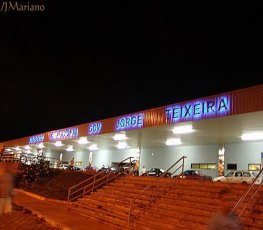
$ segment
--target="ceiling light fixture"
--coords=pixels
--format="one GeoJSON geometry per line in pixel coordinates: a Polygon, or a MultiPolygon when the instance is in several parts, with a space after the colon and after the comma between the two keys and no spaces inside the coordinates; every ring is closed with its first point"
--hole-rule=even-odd
{"type": "Polygon", "coordinates": [[[88,147],[87,148],[91,151],[99,150],[98,149],[97,144],[93,144],[88,147]]]}
{"type": "Polygon", "coordinates": [[[166,144],[166,145],[170,146],[174,145],[178,145],[182,144],[181,139],[179,138],[170,138],[172,139],[167,139],[166,144]]]}
{"type": "Polygon", "coordinates": [[[56,141],[54,145],[58,147],[61,146],[63,146],[62,142],[60,141],[56,141]]]}
{"type": "Polygon", "coordinates": [[[65,150],[70,152],[73,151],[74,151],[73,146],[74,145],[68,145],[67,149],[65,150]]]}
{"type": "Polygon", "coordinates": [[[122,141],[118,142],[117,148],[119,149],[123,149],[128,148],[128,146],[126,142],[124,141],[120,142],[122,141]]]}
{"type": "Polygon", "coordinates": [[[45,147],[42,141],[41,143],[38,143],[40,144],[36,147],[39,148],[44,148],[45,147]]]}
{"type": "Polygon", "coordinates": [[[15,149],[16,151],[20,151],[21,150],[19,146],[18,145],[15,149]]]}
{"type": "Polygon", "coordinates": [[[117,141],[126,140],[127,138],[125,134],[121,133],[117,134],[116,133],[113,137],[113,139],[117,141]]]}
{"type": "Polygon", "coordinates": [[[241,137],[241,138],[243,141],[258,140],[263,140],[263,131],[259,131],[261,132],[256,132],[244,133],[241,137]]]}
{"type": "Polygon", "coordinates": [[[192,127],[192,125],[186,125],[184,126],[178,126],[173,128],[173,133],[176,134],[190,133],[194,131],[192,127]]]}
{"type": "Polygon", "coordinates": [[[28,150],[31,149],[29,145],[26,145],[24,148],[28,150]]]}
{"type": "Polygon", "coordinates": [[[81,137],[78,141],[79,144],[88,144],[89,142],[86,137],[81,137]]]}

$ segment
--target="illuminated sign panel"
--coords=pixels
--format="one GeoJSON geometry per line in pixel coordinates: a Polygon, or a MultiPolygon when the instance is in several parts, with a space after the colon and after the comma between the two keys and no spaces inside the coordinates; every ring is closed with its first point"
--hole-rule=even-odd
{"type": "Polygon", "coordinates": [[[30,137],[28,143],[28,144],[32,144],[39,143],[44,141],[44,134],[38,134],[40,135],[35,135],[30,137]]]}
{"type": "Polygon", "coordinates": [[[77,138],[79,134],[78,129],[79,128],[68,128],[66,129],[65,129],[49,132],[49,136],[48,134],[49,140],[55,141],[56,140],[70,139],[73,138],[77,138]]]}
{"type": "Polygon", "coordinates": [[[144,117],[143,113],[138,113],[140,114],[135,114],[127,116],[122,117],[118,119],[117,120],[115,126],[115,127],[117,131],[124,130],[139,128],[141,128],[143,127],[143,123],[144,117]]]}
{"type": "Polygon", "coordinates": [[[177,122],[191,120],[196,120],[208,118],[210,117],[221,116],[227,115],[230,111],[230,98],[227,96],[221,96],[219,97],[212,98],[210,99],[198,100],[191,102],[183,104],[177,104],[166,107],[165,111],[166,113],[166,118],[171,121],[173,122],[177,122]]]}
{"type": "Polygon", "coordinates": [[[97,123],[93,123],[89,124],[88,129],[88,131],[89,135],[93,135],[98,134],[101,132],[102,127],[102,123],[100,122],[95,122],[97,123]]]}

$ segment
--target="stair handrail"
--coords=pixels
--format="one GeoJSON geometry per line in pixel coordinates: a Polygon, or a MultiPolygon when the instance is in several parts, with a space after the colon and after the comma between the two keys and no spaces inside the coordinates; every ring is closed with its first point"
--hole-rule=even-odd
{"type": "MultiPolygon", "coordinates": [[[[187,156],[183,156],[178,160],[161,175],[162,176],[156,177],[157,184],[152,192],[155,193],[153,198],[149,200],[149,202],[147,206],[145,206],[143,210],[145,210],[151,203],[155,201],[159,193],[158,193],[160,189],[160,185],[158,184],[160,180],[160,178],[166,177],[168,174],[169,170],[170,170],[175,166],[181,161],[182,161],[182,164],[177,168],[182,168],[182,170],[181,174],[183,174],[184,168],[184,159],[188,157],[187,156]]],[[[138,199],[136,198],[135,198],[130,200],[129,208],[128,223],[128,228],[130,225],[131,214],[132,204],[138,199]]],[[[138,197],[146,191],[148,191],[151,187],[152,189],[153,181],[152,183],[148,185],[139,193],[137,197],[138,197]]],[[[139,215],[139,213],[136,214],[139,215]]],[[[176,169],[175,171],[177,171],[176,169]]]]}
{"type": "Polygon", "coordinates": [[[120,165],[129,159],[128,165],[129,163],[129,166],[130,170],[132,166],[132,162],[135,160],[132,161],[131,159],[135,157],[130,157],[132,156],[128,157],[125,159],[119,162],[118,163],[119,168],[120,166],[120,165]]]}
{"type": "Polygon", "coordinates": [[[3,154],[1,155],[0,156],[0,162],[19,162],[19,158],[16,157],[16,154],[3,154]]]}
{"type": "Polygon", "coordinates": [[[71,186],[68,190],[68,204],[70,200],[73,200],[69,198],[71,197],[70,196],[75,193],[77,193],[75,192],[80,190],[78,189],[74,191],[72,190],[81,185],[83,185],[80,189],[81,189],[87,185],[83,186],[85,185],[82,184],[85,184],[90,181],[95,180],[97,176],[101,175],[102,174],[106,172],[101,171],[97,173],[96,173],[92,176],[82,181],[75,185],[71,186]]]}
{"type": "Polygon", "coordinates": [[[97,173],[93,176],[73,186],[68,189],[68,205],[69,203],[69,202],[78,198],[90,192],[91,192],[95,191],[93,190],[104,184],[108,184],[108,182],[117,177],[120,174],[106,173],[102,171],[97,173]],[[107,178],[106,180],[95,186],[95,182],[96,183],[104,179],[107,178]],[[91,187],[91,189],[89,190],[85,190],[89,187],[91,187]],[[103,176],[98,178],[99,175],[103,175],[103,176]],[[115,175],[112,177],[108,177],[112,175],[115,175]],[[78,187],[79,186],[81,186],[77,189],[74,189],[78,187]],[[80,195],[79,192],[82,191],[82,192],[80,195]],[[73,196],[71,196],[75,194],[77,195],[73,196]],[[89,183],[87,182],[92,181],[89,183]],[[82,186],[80,185],[84,185],[82,186]]]}
{"type": "MultiPolygon", "coordinates": [[[[231,211],[232,213],[236,213],[239,217],[241,217],[248,204],[251,202],[256,195],[262,185],[263,181],[262,178],[258,186],[251,197],[250,198],[245,204],[243,208],[241,210],[239,214],[235,212],[238,209],[239,205],[241,206],[243,202],[248,196],[251,190],[253,193],[252,189],[255,185],[259,177],[262,176],[263,172],[263,167],[254,179],[248,189],[246,193],[242,196],[241,197],[231,211]]],[[[251,213],[252,209],[250,212],[251,213]]]]}
{"type": "Polygon", "coordinates": [[[135,157],[127,157],[127,158],[119,162],[119,164],[123,163],[124,162],[129,159],[130,159],[130,163],[131,161],[131,159],[135,157]]]}
{"type": "Polygon", "coordinates": [[[106,173],[102,171],[99,172],[95,174],[91,177],[73,186],[68,189],[68,199],[67,197],[68,204],[69,206],[70,201],[75,200],[80,197],[83,197],[84,195],[94,191],[96,189],[104,184],[106,185],[114,179],[118,179],[117,178],[129,173],[130,171],[130,167],[129,167],[126,169],[121,173],[106,173]],[[104,176],[98,178],[98,176],[102,175],[105,174],[104,176]],[[82,186],[80,188],[76,189],[78,186],[82,186]],[[103,181],[101,183],[97,184],[97,183],[101,181],[103,181]],[[91,188],[89,189],[87,191],[87,188],[91,188]],[[75,194],[77,195],[73,196],[71,196],[75,194]],[[92,181],[89,183],[87,182],[92,181]],[[106,179],[106,180],[103,179],[107,178],[106,179]]]}

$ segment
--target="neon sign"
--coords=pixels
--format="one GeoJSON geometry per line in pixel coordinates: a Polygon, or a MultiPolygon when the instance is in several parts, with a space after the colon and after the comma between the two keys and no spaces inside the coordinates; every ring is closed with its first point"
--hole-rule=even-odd
{"type": "Polygon", "coordinates": [[[77,138],[79,134],[78,129],[79,128],[69,128],[65,129],[54,131],[49,132],[49,136],[48,134],[49,140],[61,140],[66,139],[77,138]]]}
{"type": "Polygon", "coordinates": [[[41,142],[45,141],[44,140],[44,134],[38,134],[40,135],[35,135],[30,137],[28,142],[29,144],[33,144],[41,142]]]}
{"type": "Polygon", "coordinates": [[[98,134],[101,132],[102,127],[102,123],[100,122],[96,123],[89,124],[88,131],[89,135],[93,135],[98,134]]]}
{"type": "Polygon", "coordinates": [[[115,127],[117,131],[122,130],[138,128],[142,128],[143,127],[143,123],[144,117],[143,113],[138,113],[140,114],[134,114],[129,116],[125,116],[118,119],[117,120],[115,126],[115,127]]]}
{"type": "Polygon", "coordinates": [[[177,104],[166,107],[165,111],[166,113],[166,118],[171,121],[173,122],[177,122],[191,120],[205,119],[206,118],[218,116],[223,116],[228,114],[230,110],[230,98],[227,96],[219,96],[221,97],[209,98],[211,99],[198,100],[191,102],[183,104],[177,104]]]}

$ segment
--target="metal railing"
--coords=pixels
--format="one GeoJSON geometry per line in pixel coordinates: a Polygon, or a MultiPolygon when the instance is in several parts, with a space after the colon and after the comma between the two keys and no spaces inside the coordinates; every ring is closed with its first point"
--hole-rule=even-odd
{"type": "Polygon", "coordinates": [[[127,158],[123,160],[120,162],[119,161],[119,165],[121,165],[121,163],[125,163],[125,161],[129,160],[129,164],[131,165],[135,160],[132,161],[131,159],[135,158],[133,157],[127,157],[127,158]]]}
{"type": "Polygon", "coordinates": [[[130,160],[134,157],[129,157],[118,163],[120,164],[124,162],[129,159],[130,159],[129,167],[125,169],[120,173],[113,173],[109,172],[101,171],[97,173],[93,176],[73,186],[68,189],[68,204],[72,201],[76,200],[81,197],[92,192],[97,189],[122,176],[128,174],[130,174],[132,166],[132,161],[130,160]]]}
{"type": "Polygon", "coordinates": [[[123,168],[127,167],[131,169],[135,167],[136,161],[137,160],[131,160],[135,157],[128,157],[123,160],[119,162],[112,162],[112,166],[111,164],[112,167],[116,167],[117,169],[118,170],[122,168],[123,168]]]}
{"type": "Polygon", "coordinates": [[[18,159],[16,154],[2,154],[4,155],[0,155],[0,162],[19,162],[19,157],[18,159]]]}
{"type": "Polygon", "coordinates": [[[246,193],[241,197],[233,208],[231,212],[236,214],[240,219],[244,219],[245,220],[250,214],[253,210],[254,208],[257,203],[258,199],[255,199],[258,192],[262,185],[263,181],[262,182],[263,169],[260,170],[260,171],[254,179],[246,193]],[[249,209],[248,207],[249,203],[251,205],[249,209]],[[257,184],[255,184],[259,181],[261,181],[257,184]],[[247,210],[249,212],[244,212],[247,210]]]}
{"type": "MultiPolygon", "coordinates": [[[[157,177],[155,183],[153,182],[147,186],[138,194],[137,198],[130,200],[128,220],[128,227],[130,227],[131,222],[131,218],[134,221],[137,217],[153,203],[154,203],[160,194],[160,184],[159,182],[161,178],[167,177],[168,174],[170,178],[176,172],[181,169],[181,171],[177,177],[175,179],[179,178],[179,175],[182,175],[184,170],[184,165],[186,156],[183,156],[177,161],[162,174],[161,176],[157,177]],[[147,204],[145,206],[145,200],[143,201],[139,199],[143,193],[149,192],[149,190],[151,194],[151,198],[147,200],[147,204]],[[139,210],[135,215],[135,212],[132,216],[132,212],[133,204],[138,203],[135,207],[139,209],[139,210]],[[176,167],[176,169],[171,173],[169,172],[176,167]],[[177,164],[181,163],[179,166],[177,164]]],[[[149,197],[149,194],[146,196],[149,197]]]]}
{"type": "Polygon", "coordinates": [[[120,177],[121,174],[110,173],[106,173],[102,171],[100,172],[99,172],[87,179],[73,186],[68,189],[68,205],[69,203],[70,202],[76,200],[81,197],[92,192],[98,188],[102,187],[102,186],[106,185],[113,180],[119,177],[120,177]]]}

